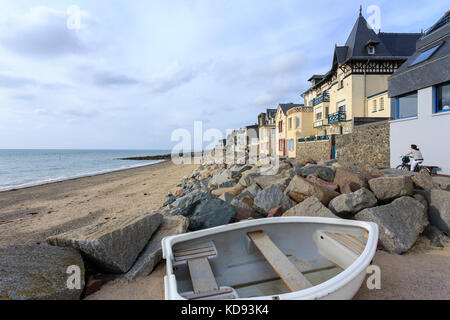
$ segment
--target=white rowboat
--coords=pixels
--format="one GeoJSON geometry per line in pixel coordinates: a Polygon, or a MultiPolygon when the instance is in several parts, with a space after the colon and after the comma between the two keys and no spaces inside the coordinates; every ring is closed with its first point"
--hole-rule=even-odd
{"type": "Polygon", "coordinates": [[[351,299],[357,292],[365,278],[367,268],[371,262],[376,251],[378,240],[378,227],[375,223],[338,219],[307,217],[280,217],[247,221],[165,238],[162,240],[163,256],[166,261],[167,274],[164,279],[165,285],[165,299],[170,300],[225,300],[229,299],[260,300],[351,299]]]}

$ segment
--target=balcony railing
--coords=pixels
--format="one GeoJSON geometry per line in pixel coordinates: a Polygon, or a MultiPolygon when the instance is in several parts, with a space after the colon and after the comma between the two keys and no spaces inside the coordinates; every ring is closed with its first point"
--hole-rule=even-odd
{"type": "Polygon", "coordinates": [[[346,121],[346,111],[339,111],[337,112],[332,114],[328,116],[328,123],[331,124],[335,123],[340,122],[346,121]]]}
{"type": "Polygon", "coordinates": [[[302,138],[299,138],[297,141],[300,143],[309,142],[320,141],[324,141],[329,140],[329,136],[328,135],[325,135],[321,136],[314,136],[302,138]]]}
{"type": "Polygon", "coordinates": [[[329,94],[326,92],[323,93],[323,94],[318,97],[313,99],[313,106],[315,106],[320,104],[324,102],[329,102],[330,100],[329,94]]]}
{"type": "Polygon", "coordinates": [[[313,125],[314,127],[315,128],[316,128],[328,125],[328,118],[321,120],[316,120],[313,125]]]}
{"type": "Polygon", "coordinates": [[[329,140],[329,136],[328,135],[324,135],[322,136],[317,136],[317,141],[322,141],[329,140]]]}

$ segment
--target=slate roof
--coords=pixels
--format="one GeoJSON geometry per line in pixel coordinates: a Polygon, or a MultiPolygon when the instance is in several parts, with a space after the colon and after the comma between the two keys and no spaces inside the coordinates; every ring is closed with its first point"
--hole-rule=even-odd
{"type": "Polygon", "coordinates": [[[267,112],[266,113],[268,117],[272,117],[274,118],[276,114],[277,110],[278,109],[267,109],[267,112]]]}
{"type": "Polygon", "coordinates": [[[288,111],[293,108],[298,107],[302,107],[305,105],[303,104],[299,104],[290,103],[286,104],[279,104],[279,106],[282,110],[285,115],[286,115],[287,111],[288,111]]]}
{"type": "Polygon", "coordinates": [[[450,81],[450,72],[448,67],[450,64],[450,20],[443,24],[443,19],[449,16],[449,10],[443,17],[418,40],[416,45],[417,49],[409,58],[389,79],[389,96],[393,97],[408,93],[416,90],[432,86],[450,81]],[[424,52],[434,47],[438,47],[436,51],[427,59],[419,63],[415,63],[415,60],[424,52]]]}
{"type": "Polygon", "coordinates": [[[323,75],[314,75],[309,79],[307,80],[309,81],[317,79],[319,80],[323,78],[325,76],[323,75]]]}
{"type": "Polygon", "coordinates": [[[360,14],[354,25],[344,46],[336,46],[334,52],[332,68],[322,79],[313,86],[314,87],[324,82],[328,77],[332,75],[334,70],[339,66],[353,60],[406,60],[416,51],[416,41],[421,37],[422,33],[386,33],[380,32],[377,34],[370,26],[364,17],[360,14]],[[367,45],[375,45],[375,54],[370,55],[367,51],[367,45]]]}

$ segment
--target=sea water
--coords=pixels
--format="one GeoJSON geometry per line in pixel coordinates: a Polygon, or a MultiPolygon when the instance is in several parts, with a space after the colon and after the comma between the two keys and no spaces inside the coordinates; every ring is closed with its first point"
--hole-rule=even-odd
{"type": "Polygon", "coordinates": [[[0,150],[0,191],[10,190],[86,176],[110,172],[140,166],[154,164],[160,162],[155,160],[143,161],[118,160],[123,158],[162,155],[171,153],[167,150],[0,150]]]}

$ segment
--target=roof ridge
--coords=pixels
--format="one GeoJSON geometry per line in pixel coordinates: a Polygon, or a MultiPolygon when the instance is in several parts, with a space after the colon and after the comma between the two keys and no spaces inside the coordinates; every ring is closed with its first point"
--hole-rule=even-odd
{"type": "Polygon", "coordinates": [[[418,35],[422,34],[420,32],[416,33],[404,32],[405,33],[399,32],[379,32],[378,35],[381,34],[385,34],[400,35],[418,35]]]}

